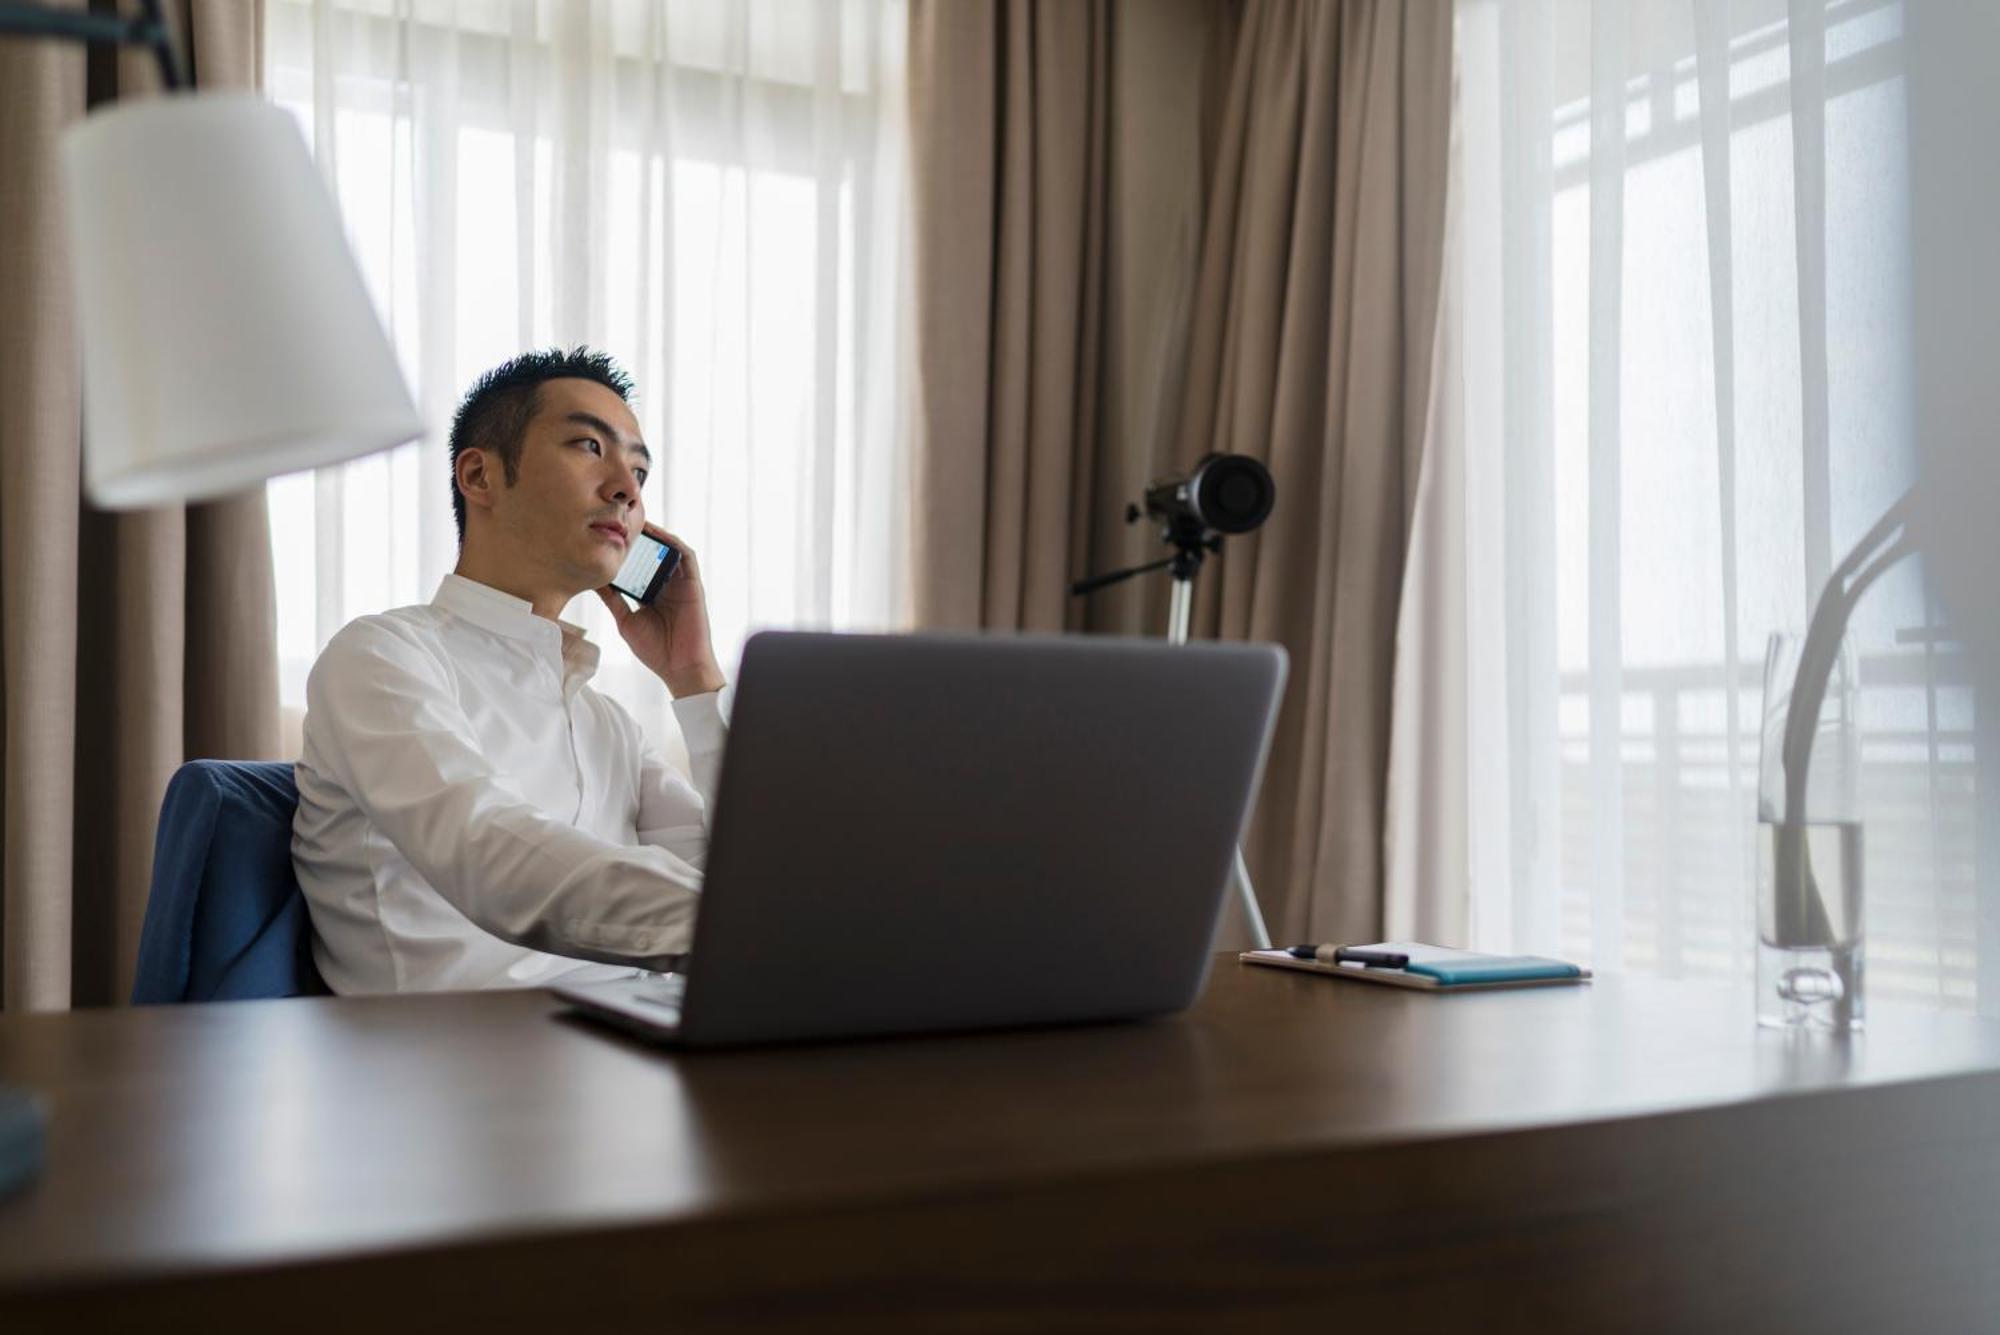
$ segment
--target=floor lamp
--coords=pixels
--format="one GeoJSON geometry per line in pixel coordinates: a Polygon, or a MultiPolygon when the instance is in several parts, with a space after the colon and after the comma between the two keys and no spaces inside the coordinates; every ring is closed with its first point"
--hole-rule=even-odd
{"type": "MultiPolygon", "coordinates": [[[[336,211],[292,117],[250,93],[193,91],[159,0],[140,0],[137,15],[0,2],[0,37],[48,38],[149,49],[157,62],[165,95],[111,102],[63,132],[60,154],[83,376],[85,490],[93,504],[112,510],[197,500],[241,490],[276,474],[332,464],[422,437],[422,423],[348,246],[336,211]]],[[[42,1158],[45,1116],[29,1094],[0,1087],[0,1193],[34,1176],[42,1158]]]]}

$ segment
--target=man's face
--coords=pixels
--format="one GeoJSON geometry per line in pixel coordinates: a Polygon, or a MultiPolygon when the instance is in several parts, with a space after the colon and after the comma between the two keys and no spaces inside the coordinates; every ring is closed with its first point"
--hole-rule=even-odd
{"type": "Polygon", "coordinates": [[[651,454],[641,441],[638,421],[616,393],[594,381],[568,378],[545,381],[540,388],[538,411],[526,431],[516,483],[496,490],[493,511],[505,541],[578,593],[608,584],[623,563],[628,545],[645,523],[640,488],[651,467],[651,454]]]}

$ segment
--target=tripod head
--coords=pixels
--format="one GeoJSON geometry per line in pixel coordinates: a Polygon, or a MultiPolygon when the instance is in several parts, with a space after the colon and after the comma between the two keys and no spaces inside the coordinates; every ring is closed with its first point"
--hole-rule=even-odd
{"type": "Polygon", "coordinates": [[[1154,562],[1077,581],[1070,586],[1073,596],[1084,596],[1133,576],[1165,568],[1178,583],[1191,583],[1207,555],[1220,552],[1223,535],[1251,532],[1266,521],[1275,503],[1275,484],[1266,466],[1247,455],[1211,454],[1202,458],[1188,474],[1156,480],[1146,488],[1142,504],[1128,504],[1124,515],[1128,525],[1150,516],[1160,524],[1162,539],[1177,549],[1173,555],[1154,562]]]}

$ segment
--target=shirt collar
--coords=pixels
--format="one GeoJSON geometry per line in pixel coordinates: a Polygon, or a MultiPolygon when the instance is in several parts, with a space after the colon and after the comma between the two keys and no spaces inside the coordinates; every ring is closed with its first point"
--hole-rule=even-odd
{"type": "Polygon", "coordinates": [[[527,642],[557,659],[567,692],[591,677],[599,664],[599,652],[582,627],[566,621],[555,621],[535,615],[530,602],[452,572],[445,574],[433,599],[433,605],[493,634],[527,642]]]}

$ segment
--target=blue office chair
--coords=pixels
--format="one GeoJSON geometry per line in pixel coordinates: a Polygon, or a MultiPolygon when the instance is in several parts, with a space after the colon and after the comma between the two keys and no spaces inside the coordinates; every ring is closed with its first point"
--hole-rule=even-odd
{"type": "Polygon", "coordinates": [[[327,992],[311,957],[311,927],[307,906],[294,874],[290,846],[297,791],[291,763],[199,760],[182,765],[169,783],[163,802],[132,1001],[134,1005],[280,997],[327,992]]]}

